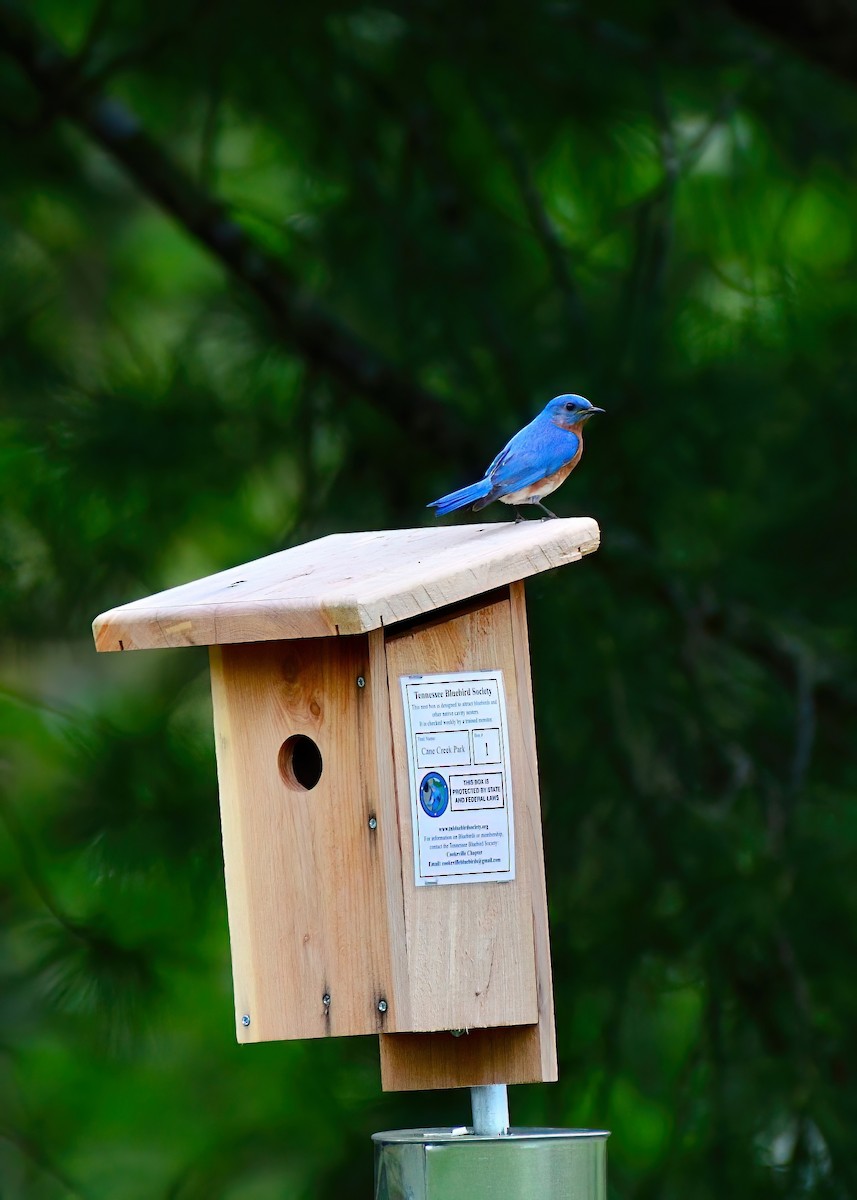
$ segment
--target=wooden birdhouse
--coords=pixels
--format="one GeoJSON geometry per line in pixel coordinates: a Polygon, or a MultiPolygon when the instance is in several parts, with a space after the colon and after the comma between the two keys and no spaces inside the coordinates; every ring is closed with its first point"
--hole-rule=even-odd
{"type": "Polygon", "coordinates": [[[593,519],[580,518],[333,535],[114,609],[95,619],[94,634],[99,652],[205,645],[209,648],[238,1041],[242,1042],[379,1033],[383,1087],[390,1090],[540,1081],[556,1079],[554,1020],[534,722],[523,580],[596,550],[600,533],[593,519]]]}

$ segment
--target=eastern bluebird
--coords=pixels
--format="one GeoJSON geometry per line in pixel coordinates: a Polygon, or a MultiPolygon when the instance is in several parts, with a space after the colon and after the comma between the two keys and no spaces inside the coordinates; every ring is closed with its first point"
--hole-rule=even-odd
{"type": "Polygon", "coordinates": [[[515,506],[530,504],[538,505],[551,517],[557,516],[542,503],[542,499],[558,488],[578,463],[583,453],[583,424],[594,414],[606,410],[592,406],[588,400],[576,394],[565,394],[552,399],[538,416],[515,435],[493,461],[480,481],[440,498],[427,506],[435,509],[438,516],[469,506],[476,512],[495,500],[515,506]]]}

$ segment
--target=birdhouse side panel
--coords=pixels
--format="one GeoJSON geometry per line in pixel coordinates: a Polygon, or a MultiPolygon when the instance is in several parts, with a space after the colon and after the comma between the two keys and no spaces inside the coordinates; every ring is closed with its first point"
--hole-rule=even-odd
{"type": "Polygon", "coordinates": [[[238,1041],[244,1042],[373,1033],[390,1027],[389,940],[387,934],[382,863],[376,845],[374,733],[368,689],[363,686],[368,669],[368,640],[363,636],[213,647],[210,656],[238,1041]]]}
{"type": "Polygon", "coordinates": [[[533,926],[531,846],[523,828],[528,819],[527,779],[523,769],[522,733],[510,603],[507,592],[505,598],[387,634],[386,647],[398,810],[403,862],[403,889],[409,987],[410,1027],[413,1032],[533,1024],[539,1019],[533,926]],[[504,683],[514,801],[516,854],[514,878],[507,882],[482,882],[435,886],[414,886],[413,815],[407,739],[400,679],[407,676],[500,670],[504,683]]]}
{"type": "MultiPolygon", "coordinates": [[[[537,1024],[456,1030],[457,1036],[444,1032],[383,1034],[379,1040],[383,1089],[391,1091],[473,1086],[500,1083],[525,1083],[557,1080],[558,1073],[536,745],[524,583],[518,581],[508,591],[508,609],[515,669],[515,689],[520,722],[510,728],[518,849],[518,880],[522,888],[522,904],[531,913],[538,1012],[537,1024]]],[[[505,624],[507,610],[500,608],[496,616],[505,624]]],[[[444,891],[468,891],[469,885],[444,891]]]]}
{"type": "Polygon", "coordinates": [[[545,1061],[543,1050],[545,1042],[538,1025],[522,1025],[451,1032],[384,1034],[380,1036],[380,1060],[383,1091],[408,1091],[556,1081],[556,1065],[545,1061]]]}

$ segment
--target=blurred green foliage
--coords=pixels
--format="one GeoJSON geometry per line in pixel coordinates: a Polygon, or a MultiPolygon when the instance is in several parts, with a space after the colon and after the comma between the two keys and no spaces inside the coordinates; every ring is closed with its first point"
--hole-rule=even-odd
{"type": "Polygon", "coordinates": [[[529,588],[561,1058],[561,1083],[512,1092],[514,1122],[610,1127],[611,1195],[641,1199],[855,1195],[857,880],[854,635],[857,102],[853,89],[720,7],[616,0],[595,8],[559,0],[488,7],[423,1],[389,8],[184,0],[2,0],[0,30],[0,1188],[4,1200],[264,1200],[369,1195],[372,1130],[468,1119],[464,1093],[381,1096],[374,1040],[235,1047],[205,652],[94,657],[88,621],[109,606],[327,532],[426,523],[425,502],[475,477],[507,437],[556,391],[578,390],[609,411],[589,433],[585,462],[555,499],[561,514],[593,513],[604,527],[603,551],[578,568],[539,578],[529,588]],[[184,180],[286,272],[302,297],[356,339],[353,373],[263,300],[156,202],[144,162],[133,180],[80,119],[79,99],[105,95],[132,111],[184,180]],[[394,363],[407,385],[383,398],[359,366],[363,351],[394,363]],[[12,26],[21,19],[44,44],[37,61],[52,87],[28,73],[12,26]]]}

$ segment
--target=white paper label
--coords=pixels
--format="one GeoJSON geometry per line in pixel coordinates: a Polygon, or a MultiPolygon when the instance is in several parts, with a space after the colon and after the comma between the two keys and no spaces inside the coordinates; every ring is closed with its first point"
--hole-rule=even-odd
{"type": "Polygon", "coordinates": [[[506,706],[502,670],[401,677],[408,755],[416,886],[507,881],[515,878],[514,826],[506,706]]]}

